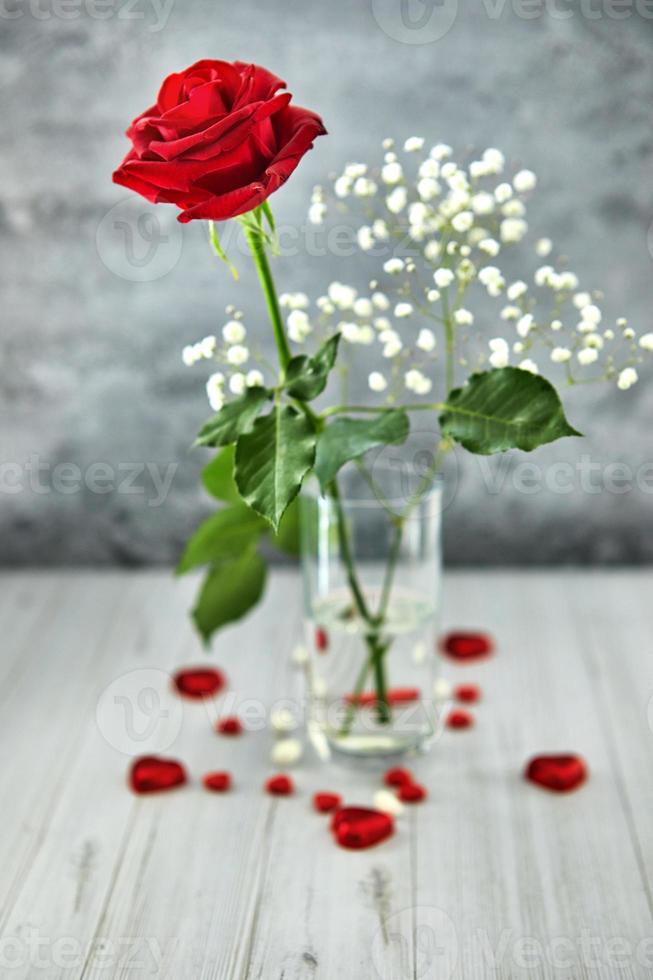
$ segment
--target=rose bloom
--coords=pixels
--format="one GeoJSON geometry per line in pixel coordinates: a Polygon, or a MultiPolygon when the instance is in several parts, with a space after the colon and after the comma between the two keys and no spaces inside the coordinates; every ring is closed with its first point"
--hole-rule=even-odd
{"type": "Polygon", "coordinates": [[[260,205],[287,180],[316,137],[326,133],[320,117],[309,110],[290,105],[291,94],[279,91],[286,83],[260,66],[203,59],[181,72],[169,75],[163,82],[155,104],[136,118],[126,132],[133,145],[112,180],[137,192],[153,203],[173,203],[182,210],[177,219],[184,223],[197,218],[222,221],[245,213],[260,205]]]}

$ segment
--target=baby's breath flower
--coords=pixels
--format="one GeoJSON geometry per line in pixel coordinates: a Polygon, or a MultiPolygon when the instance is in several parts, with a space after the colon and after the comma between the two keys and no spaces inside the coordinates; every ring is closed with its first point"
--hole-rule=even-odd
{"type": "Polygon", "coordinates": [[[430,151],[430,157],[435,160],[440,161],[450,156],[453,152],[452,147],[447,144],[439,143],[432,147],[430,151]]]}
{"type": "Polygon", "coordinates": [[[317,298],[316,303],[317,308],[321,310],[324,313],[330,315],[335,311],[335,307],[331,300],[326,296],[321,296],[317,298]]]}
{"type": "Polygon", "coordinates": [[[206,383],[206,391],[208,399],[212,409],[217,412],[223,407],[225,401],[223,388],[224,384],[224,375],[220,372],[216,372],[209,377],[206,383]]]}
{"type": "Polygon", "coordinates": [[[357,232],[357,242],[362,251],[370,251],[375,245],[372,229],[368,226],[364,225],[359,228],[357,232]]]}
{"type": "Polygon", "coordinates": [[[500,251],[500,244],[495,240],[491,238],[486,238],[479,242],[478,249],[491,257],[496,257],[500,251]]]}
{"type": "Polygon", "coordinates": [[[634,330],[631,328],[626,328],[623,332],[624,339],[630,340],[634,339],[636,335],[634,330]]]}
{"type": "Polygon", "coordinates": [[[454,312],[454,320],[459,325],[465,326],[472,325],[474,321],[474,316],[470,311],[464,308],[460,308],[454,312]]]}
{"type": "Polygon", "coordinates": [[[394,313],[395,317],[400,318],[405,318],[409,316],[413,313],[413,307],[411,303],[405,302],[401,302],[395,305],[394,313]]]}
{"type": "Polygon", "coordinates": [[[601,323],[602,315],[600,310],[596,305],[585,305],[581,310],[581,317],[583,321],[590,322],[596,324],[601,323]]]}
{"type": "Polygon", "coordinates": [[[353,182],[348,176],[343,175],[336,179],[334,186],[334,192],[337,198],[344,199],[351,193],[353,182]]]}
{"type": "Polygon", "coordinates": [[[590,333],[584,337],[584,344],[586,347],[590,347],[594,348],[598,350],[602,350],[604,346],[604,339],[597,333],[590,333]]]}
{"type": "Polygon", "coordinates": [[[432,382],[420,370],[413,369],[406,372],[404,379],[406,388],[419,395],[427,394],[432,389],[432,382]]]}
{"type": "Polygon", "coordinates": [[[319,225],[323,223],[327,213],[327,206],[322,202],[315,202],[310,205],[308,213],[308,219],[311,224],[319,225]]]}
{"type": "Polygon", "coordinates": [[[527,284],[521,280],[517,280],[508,287],[507,294],[508,299],[514,302],[523,296],[528,290],[527,284]]]}
{"type": "Polygon", "coordinates": [[[499,295],[505,284],[501,271],[496,266],[486,266],[480,270],[478,276],[479,280],[486,288],[490,296],[495,297],[499,295]]]}
{"type": "Polygon", "coordinates": [[[522,218],[506,218],[501,222],[500,229],[500,234],[501,240],[505,243],[516,243],[520,242],[528,231],[528,225],[522,218]]]}
{"type": "Polygon", "coordinates": [[[311,332],[312,328],[307,313],[303,310],[294,309],[288,316],[287,321],[288,334],[291,340],[296,343],[302,343],[311,332]]]}
{"type": "Polygon", "coordinates": [[[344,175],[352,179],[356,179],[362,177],[366,174],[368,169],[367,164],[363,163],[348,163],[344,169],[344,175]]]}
{"type": "Polygon", "coordinates": [[[554,319],[550,324],[551,330],[556,331],[556,332],[561,330],[563,325],[562,323],[563,322],[558,319],[554,319]]]}
{"type": "Polygon", "coordinates": [[[424,328],[420,330],[416,343],[416,346],[420,349],[426,352],[432,352],[436,345],[436,338],[433,332],[429,328],[424,328]]]}
{"type": "Polygon", "coordinates": [[[519,319],[522,314],[520,308],[516,306],[512,305],[508,305],[502,309],[500,315],[501,319],[506,320],[515,320],[519,319]]]}
{"type": "Polygon", "coordinates": [[[532,314],[526,314],[519,319],[516,329],[520,337],[526,338],[534,325],[534,318],[532,314]]]}
{"type": "Polygon", "coordinates": [[[246,329],[242,323],[236,320],[230,320],[222,327],[222,335],[226,343],[233,344],[237,344],[244,340],[246,333],[246,329]]]}
{"type": "Polygon", "coordinates": [[[348,286],[334,280],[328,287],[328,294],[331,301],[335,304],[337,308],[343,310],[352,308],[358,292],[352,287],[348,286]]]}
{"type": "Polygon", "coordinates": [[[382,331],[391,330],[391,322],[385,315],[380,317],[376,317],[373,322],[374,326],[377,330],[382,331]]]}
{"type": "Polygon", "coordinates": [[[229,380],[229,388],[232,393],[236,395],[241,395],[244,391],[246,387],[246,379],[244,374],[236,371],[229,380]]]}
{"type": "Polygon", "coordinates": [[[636,369],[629,367],[622,370],[619,374],[617,382],[617,385],[620,390],[627,390],[635,384],[638,380],[638,375],[636,369]]]}
{"type": "Polygon", "coordinates": [[[588,366],[597,361],[598,357],[598,351],[594,348],[582,348],[577,355],[577,360],[581,366],[588,366]]]}
{"type": "Polygon", "coordinates": [[[523,370],[536,375],[540,373],[537,365],[531,358],[526,358],[519,363],[519,368],[523,370]]]}
{"type": "Polygon", "coordinates": [[[639,346],[644,350],[649,352],[653,352],[653,333],[648,333],[641,336],[639,340],[639,346]]]}
{"type": "Polygon", "coordinates": [[[246,383],[247,387],[264,387],[264,378],[262,372],[257,369],[251,369],[246,376],[246,383]]]}
{"type": "Polygon", "coordinates": [[[387,380],[381,372],[376,371],[370,373],[368,377],[368,384],[370,389],[375,392],[383,392],[387,387],[387,380]]]}
{"type": "Polygon", "coordinates": [[[436,285],[439,289],[447,288],[454,280],[454,273],[449,269],[441,267],[433,272],[433,278],[436,285]]]}
{"type": "Polygon", "coordinates": [[[364,297],[360,297],[355,300],[353,306],[353,310],[356,315],[362,318],[367,318],[373,316],[373,305],[371,299],[364,297]]]}
{"type": "Polygon", "coordinates": [[[441,293],[436,289],[428,289],[426,293],[426,297],[428,301],[432,303],[436,302],[440,299],[441,293]]]}
{"type": "Polygon", "coordinates": [[[573,303],[576,308],[580,310],[587,306],[591,304],[592,298],[589,292],[578,292],[573,297],[573,303]]]}
{"type": "Polygon", "coordinates": [[[555,347],[551,352],[551,360],[555,363],[564,363],[569,361],[572,356],[572,352],[568,348],[562,347],[555,347]]]}
{"type": "Polygon", "coordinates": [[[490,172],[486,163],[481,160],[475,160],[470,163],[469,168],[470,176],[475,180],[488,175],[490,172]]]}
{"type": "Polygon", "coordinates": [[[553,246],[551,239],[547,238],[540,238],[535,245],[535,251],[538,257],[545,258],[551,253],[553,246]]]}
{"type": "Polygon", "coordinates": [[[482,192],[473,196],[471,200],[471,205],[472,209],[476,214],[483,215],[491,214],[494,210],[495,205],[495,201],[492,195],[486,192],[482,192]]]}
{"type": "Polygon", "coordinates": [[[416,152],[422,149],[424,144],[424,138],[414,136],[407,139],[404,144],[404,152],[416,152]]]}
{"type": "Polygon", "coordinates": [[[390,306],[390,302],[387,296],[382,292],[377,291],[373,293],[372,298],[372,304],[376,309],[384,311],[388,310],[390,306]]]}
{"type": "Polygon", "coordinates": [[[462,233],[470,230],[473,224],[474,218],[473,213],[469,211],[463,211],[454,216],[452,220],[452,226],[456,232],[462,233]]]}
{"type": "Polygon", "coordinates": [[[195,347],[194,345],[186,345],[182,351],[182,360],[185,366],[191,367],[197,362],[198,358],[195,347]]]}
{"type": "Polygon", "coordinates": [[[403,177],[403,170],[399,162],[394,161],[385,164],[381,171],[381,179],[385,184],[392,185],[399,183],[403,177]]]}
{"type": "Polygon", "coordinates": [[[489,345],[491,352],[489,359],[491,366],[495,368],[502,368],[507,366],[509,362],[509,348],[508,344],[504,338],[498,337],[490,340],[489,345]]]}
{"type": "Polygon", "coordinates": [[[237,344],[227,349],[226,358],[229,363],[234,366],[239,366],[245,363],[249,359],[250,353],[248,347],[238,344],[237,344]]]}
{"type": "Polygon", "coordinates": [[[440,164],[434,159],[428,158],[420,164],[418,171],[419,178],[426,178],[437,179],[440,175],[440,164]]]}
{"type": "Polygon", "coordinates": [[[376,219],[372,225],[372,231],[375,238],[381,241],[386,241],[389,237],[389,231],[386,222],[382,219],[376,219]]]}
{"type": "Polygon", "coordinates": [[[385,272],[392,275],[401,273],[404,270],[405,264],[401,258],[395,257],[389,259],[384,263],[383,268],[385,272]]]}
{"type": "Polygon", "coordinates": [[[435,178],[421,178],[417,184],[417,190],[420,197],[423,201],[430,201],[440,193],[441,187],[435,178]]]}
{"type": "Polygon", "coordinates": [[[505,164],[505,158],[503,153],[497,149],[492,147],[486,149],[483,154],[482,158],[488,169],[488,173],[495,174],[499,174],[503,171],[505,164]]]}
{"type": "Polygon", "coordinates": [[[500,204],[504,204],[513,196],[513,187],[508,183],[500,183],[495,189],[494,194],[496,201],[500,204]]]}
{"type": "Polygon", "coordinates": [[[386,206],[389,211],[394,214],[398,214],[405,208],[407,201],[407,192],[405,187],[401,186],[396,186],[386,199],[386,206]]]}
{"type": "Polygon", "coordinates": [[[513,179],[513,187],[520,193],[524,193],[533,190],[537,183],[537,177],[532,171],[525,169],[518,172],[513,179]]]}
{"type": "Polygon", "coordinates": [[[552,276],[554,275],[555,271],[552,266],[546,265],[537,269],[534,276],[534,280],[537,286],[542,287],[551,283],[552,276]]]}
{"type": "Polygon", "coordinates": [[[526,212],[524,204],[519,199],[511,199],[502,206],[502,214],[507,218],[519,218],[524,216],[526,212]]]}

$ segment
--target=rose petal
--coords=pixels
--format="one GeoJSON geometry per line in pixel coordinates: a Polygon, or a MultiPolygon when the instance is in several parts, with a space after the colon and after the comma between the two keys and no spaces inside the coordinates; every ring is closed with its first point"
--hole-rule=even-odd
{"type": "Polygon", "coordinates": [[[411,773],[408,769],[401,767],[395,767],[388,770],[384,776],[384,782],[386,786],[398,787],[412,782],[413,778],[411,773]]]}
{"type": "Polygon", "coordinates": [[[332,821],[331,827],[337,842],[341,846],[348,849],[363,849],[377,844],[391,836],[394,831],[394,820],[389,814],[370,809],[357,807],[347,807],[337,811],[332,821]]]}
{"type": "Polygon", "coordinates": [[[213,668],[185,668],[176,673],[173,680],[177,691],[183,696],[193,699],[200,699],[215,696],[225,687],[226,679],[222,672],[213,668]]]}
{"type": "Polygon", "coordinates": [[[447,634],[441,641],[441,649],[448,656],[458,661],[470,661],[488,656],[494,650],[494,644],[492,639],[487,633],[458,631],[447,634]]]}
{"type": "Polygon", "coordinates": [[[405,803],[416,803],[421,802],[427,798],[428,794],[425,787],[416,783],[409,783],[399,787],[397,794],[400,800],[405,803]]]}
{"type": "Polygon", "coordinates": [[[329,648],[329,639],[327,631],[322,627],[316,627],[315,632],[315,645],[317,650],[323,653],[329,648]]]}
{"type": "Polygon", "coordinates": [[[136,759],[132,764],[129,775],[129,784],[134,793],[143,794],[167,790],[186,783],[187,779],[186,772],[182,764],[174,760],[166,759],[154,756],[147,756],[136,759]]]}
{"type": "Polygon", "coordinates": [[[215,792],[227,792],[231,787],[231,776],[229,772],[223,771],[207,773],[203,778],[203,783],[206,789],[215,792]]]}
{"type": "Polygon", "coordinates": [[[464,684],[456,687],[454,691],[454,695],[457,700],[464,703],[475,703],[481,700],[481,690],[479,686],[474,684],[464,684]]]}
{"type": "Polygon", "coordinates": [[[241,721],[237,716],[228,716],[219,720],[216,726],[216,731],[220,734],[231,736],[236,736],[242,734],[243,728],[241,721]]]}
{"type": "Polygon", "coordinates": [[[284,774],[278,774],[268,779],[265,784],[265,791],[272,795],[291,795],[294,791],[294,785],[292,779],[288,776],[284,774]]]}
{"type": "Polygon", "coordinates": [[[568,753],[557,755],[544,755],[533,758],[528,764],[524,774],[526,779],[547,789],[557,792],[567,792],[573,790],[582,784],[588,778],[588,768],[583,758],[576,754],[568,753]]]}
{"type": "Polygon", "coordinates": [[[343,797],[336,793],[324,792],[319,792],[313,795],[313,806],[316,811],[322,813],[327,813],[339,808],[343,797]]]}
{"type": "Polygon", "coordinates": [[[464,709],[453,709],[448,715],[446,719],[446,723],[449,728],[458,729],[464,729],[472,727],[474,724],[474,716],[468,711],[464,709]]]}

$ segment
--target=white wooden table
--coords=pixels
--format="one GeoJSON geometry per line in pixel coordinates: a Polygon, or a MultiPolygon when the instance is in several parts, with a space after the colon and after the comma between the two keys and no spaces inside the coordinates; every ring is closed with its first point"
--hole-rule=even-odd
{"type": "MultiPolygon", "coordinates": [[[[263,795],[271,736],[266,729],[231,740],[212,734],[207,707],[162,696],[159,703],[133,701],[139,683],[181,665],[206,661],[186,617],[195,583],[174,581],[167,573],[4,574],[0,594],[2,653],[0,664],[1,789],[0,880],[0,977],[17,978],[262,978],[266,980],[366,980],[370,978],[641,978],[653,976],[653,707],[653,577],[645,572],[450,574],[446,582],[446,625],[489,628],[499,640],[498,654],[481,665],[447,668],[450,676],[482,684],[485,696],[473,731],[448,731],[416,769],[431,798],[399,818],[396,836],[370,851],[348,852],[335,847],[325,818],[311,812],[310,797],[318,788],[342,791],[348,802],[370,803],[379,777],[321,765],[308,754],[295,773],[299,793],[291,799],[263,795]],[[167,724],[172,743],[164,754],[184,760],[194,780],[169,794],[136,798],[124,786],[129,759],[119,748],[126,731],[107,723],[108,702],[138,713],[167,724]],[[569,749],[583,753],[592,769],[589,784],[569,796],[552,795],[521,780],[522,765],[531,754],[569,749]],[[237,784],[229,795],[208,794],[198,779],[204,771],[229,767],[237,784]]],[[[218,640],[212,661],[228,672],[232,702],[224,708],[299,694],[299,676],[288,660],[299,626],[298,580],[292,572],[276,572],[262,611],[218,640]]]]}

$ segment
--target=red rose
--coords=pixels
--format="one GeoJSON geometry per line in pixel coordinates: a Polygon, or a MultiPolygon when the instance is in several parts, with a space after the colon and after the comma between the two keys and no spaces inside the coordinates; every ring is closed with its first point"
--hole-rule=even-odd
{"type": "Polygon", "coordinates": [[[291,94],[279,91],[286,83],[263,68],[250,64],[202,60],[180,73],[172,74],[163,81],[156,104],[134,120],[126,133],[133,145],[112,180],[137,192],[153,203],[173,203],[183,210],[177,220],[208,219],[221,221],[246,213],[262,203],[287,180],[316,137],[326,132],[320,117],[309,110],[290,105],[291,94]]]}

